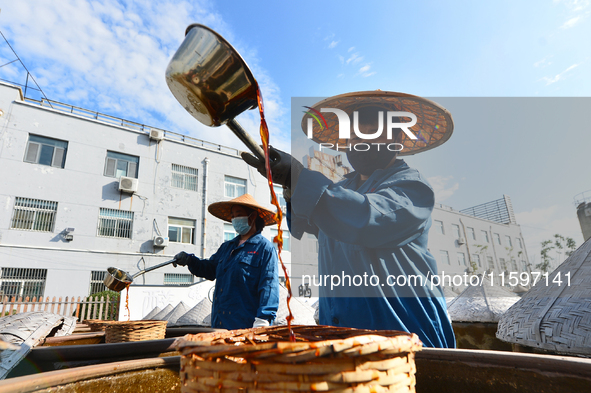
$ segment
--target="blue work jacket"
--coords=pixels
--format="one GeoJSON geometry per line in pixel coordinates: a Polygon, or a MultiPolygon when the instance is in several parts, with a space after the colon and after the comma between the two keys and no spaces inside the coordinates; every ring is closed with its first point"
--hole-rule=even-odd
{"type": "Polygon", "coordinates": [[[413,276],[425,279],[437,274],[436,261],[427,248],[428,232],[431,225],[431,213],[434,206],[434,192],[418,171],[409,167],[403,160],[396,160],[392,166],[382,170],[377,170],[360,186],[360,174],[353,172],[336,184],[320,173],[303,169],[292,195],[288,220],[293,236],[299,239],[304,232],[316,234],[319,244],[318,264],[320,277],[327,275],[351,276],[374,275],[379,278],[379,284],[374,286],[365,281],[361,286],[347,285],[335,287],[319,286],[319,312],[320,324],[358,328],[399,330],[416,333],[426,346],[448,348],[456,347],[454,335],[441,288],[428,285],[428,280],[423,281],[426,285],[391,286],[392,278],[413,276]]]}
{"type": "Polygon", "coordinates": [[[191,259],[187,266],[193,275],[216,281],[211,316],[212,327],[217,328],[230,329],[251,328],[256,317],[267,320],[272,323],[275,319],[279,301],[278,262],[277,253],[271,242],[258,232],[239,246],[240,236],[223,243],[215,254],[208,259],[201,259],[191,254],[191,259]]]}

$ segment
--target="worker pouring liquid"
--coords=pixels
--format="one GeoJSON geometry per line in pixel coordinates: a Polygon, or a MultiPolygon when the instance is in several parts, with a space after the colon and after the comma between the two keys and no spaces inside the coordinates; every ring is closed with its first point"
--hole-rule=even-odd
{"type": "Polygon", "coordinates": [[[276,251],[271,242],[262,236],[261,232],[264,226],[275,224],[274,213],[258,204],[251,195],[245,194],[230,201],[213,203],[207,208],[211,214],[225,221],[231,222],[238,235],[234,239],[224,242],[215,254],[208,259],[201,259],[192,254],[181,252],[175,256],[176,264],[188,267],[189,271],[196,276],[216,281],[212,309],[211,320],[213,328],[235,329],[265,326],[272,324],[276,316],[279,300],[278,259],[276,251]]]}
{"type": "MultiPolygon", "coordinates": [[[[319,275],[358,276],[368,275],[376,277],[383,284],[340,287],[319,286],[319,324],[357,328],[398,330],[416,333],[427,347],[455,348],[454,335],[441,288],[429,286],[427,280],[406,288],[387,285],[387,277],[411,276],[428,277],[437,274],[436,260],[427,249],[428,232],[431,225],[431,213],[434,206],[434,192],[418,171],[409,167],[403,160],[397,158],[398,152],[385,149],[376,150],[377,143],[396,143],[404,146],[400,154],[414,153],[439,145],[449,138],[453,129],[453,122],[448,112],[434,103],[419,97],[401,95],[405,101],[393,93],[377,91],[347,94],[327,99],[316,105],[342,109],[350,115],[355,110],[359,119],[359,131],[367,135],[378,129],[376,113],[381,111],[400,110],[411,111],[414,105],[430,115],[429,123],[419,115],[420,137],[415,140],[400,132],[395,133],[388,139],[386,135],[373,138],[373,148],[367,151],[352,149],[347,151],[347,157],[354,171],[336,184],[322,174],[305,168],[288,154],[275,149],[271,151],[273,182],[284,185],[284,195],[288,201],[287,217],[292,236],[300,239],[305,231],[316,236],[319,244],[318,263],[319,275]],[[410,102],[410,108],[404,106],[404,102],[410,102]]],[[[336,127],[331,129],[328,116],[326,124],[314,139],[316,143],[352,144],[368,142],[352,131],[348,140],[339,139],[336,127]]],[[[264,165],[252,155],[243,152],[243,159],[263,173],[264,165]]]]}

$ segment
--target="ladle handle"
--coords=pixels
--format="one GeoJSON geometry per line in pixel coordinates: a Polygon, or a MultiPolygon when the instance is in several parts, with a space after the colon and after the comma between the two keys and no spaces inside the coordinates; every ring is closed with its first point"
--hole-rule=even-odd
{"type": "Polygon", "coordinates": [[[143,274],[170,264],[176,261],[173,259],[168,261],[151,267],[138,272],[131,277],[132,280],[136,277],[143,274]]]}
{"type": "Polygon", "coordinates": [[[262,149],[257,143],[247,132],[235,119],[230,119],[226,124],[234,133],[251,151],[259,160],[264,161],[265,159],[264,151],[262,149]]]}

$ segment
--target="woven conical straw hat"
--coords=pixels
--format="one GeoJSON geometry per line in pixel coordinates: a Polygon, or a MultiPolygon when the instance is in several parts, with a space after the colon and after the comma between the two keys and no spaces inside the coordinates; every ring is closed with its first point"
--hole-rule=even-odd
{"type": "Polygon", "coordinates": [[[375,90],[349,93],[330,97],[315,104],[304,116],[301,123],[302,130],[306,133],[307,129],[308,119],[312,119],[313,129],[313,140],[318,143],[332,143],[334,150],[336,144],[343,147],[348,143],[346,139],[339,139],[338,118],[333,112],[321,112],[321,108],[333,108],[340,109],[349,114],[351,120],[353,112],[365,107],[379,107],[387,111],[393,111],[412,112],[417,118],[416,124],[408,129],[418,138],[413,140],[403,133],[402,143],[404,147],[398,152],[398,156],[410,155],[429,150],[446,142],[452,135],[454,125],[451,113],[438,104],[434,102],[424,98],[403,93],[375,90]],[[319,112],[324,119],[317,121],[314,117],[320,119],[319,112]]]}
{"type": "Polygon", "coordinates": [[[231,210],[234,205],[241,205],[256,210],[261,218],[263,218],[265,225],[271,225],[276,224],[275,213],[259,204],[250,194],[244,194],[229,201],[216,202],[208,206],[208,211],[216,217],[228,222],[232,221],[231,210]]]}

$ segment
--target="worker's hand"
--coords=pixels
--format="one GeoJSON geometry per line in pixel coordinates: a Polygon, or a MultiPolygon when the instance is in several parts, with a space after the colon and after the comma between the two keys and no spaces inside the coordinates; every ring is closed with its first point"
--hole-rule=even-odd
{"type": "MultiPolygon", "coordinates": [[[[304,168],[300,162],[296,160],[289,154],[269,146],[270,161],[273,183],[294,189],[302,169],[304,168]]],[[[241,156],[244,161],[258,170],[258,172],[266,178],[267,177],[265,165],[265,162],[247,152],[242,152],[241,156]]]]}
{"type": "Polygon", "coordinates": [[[260,327],[268,327],[270,324],[268,320],[255,317],[254,323],[253,324],[253,328],[260,327]]]}
{"type": "Polygon", "coordinates": [[[190,255],[183,251],[181,251],[181,252],[175,255],[173,264],[174,268],[178,266],[176,265],[185,266],[189,263],[190,259],[190,255]]]}

